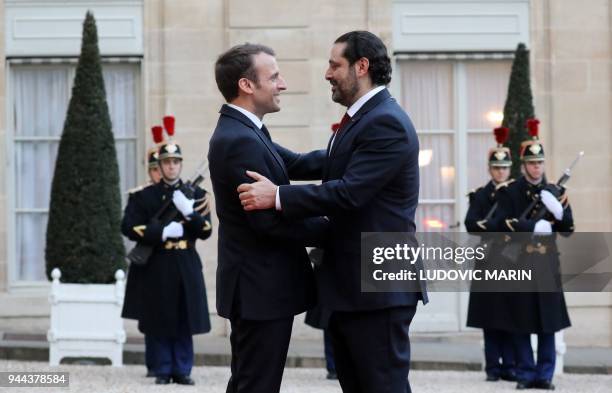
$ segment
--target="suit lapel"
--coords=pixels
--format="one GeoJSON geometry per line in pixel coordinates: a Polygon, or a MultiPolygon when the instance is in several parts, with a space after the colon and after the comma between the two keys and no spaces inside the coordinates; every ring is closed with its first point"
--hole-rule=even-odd
{"type": "Polygon", "coordinates": [[[272,144],[271,140],[265,135],[263,131],[258,128],[255,124],[240,112],[224,104],[221,108],[220,112],[222,115],[226,115],[240,121],[246,126],[253,130],[253,131],[259,138],[269,151],[277,162],[283,173],[287,181],[289,181],[289,178],[284,162],[272,144]]]}
{"type": "Polygon", "coordinates": [[[358,111],[344,127],[343,129],[338,131],[338,135],[337,135],[331,148],[330,158],[334,157],[338,147],[346,135],[354,125],[358,122],[362,115],[358,111]]]}
{"type": "Polygon", "coordinates": [[[326,160],[324,165],[324,169],[322,179],[324,181],[326,181],[328,175],[330,163],[330,149],[332,142],[334,139],[334,133],[331,134],[327,147],[326,154],[326,160]]]}
{"type": "Polygon", "coordinates": [[[275,159],[282,170],[288,182],[289,178],[284,162],[272,144],[272,141],[264,134],[262,130],[258,129],[254,124],[251,128],[252,128],[260,139],[264,144],[275,159]]]}
{"type": "Polygon", "coordinates": [[[338,149],[342,142],[345,137],[349,132],[359,121],[365,114],[374,108],[382,102],[390,98],[390,94],[387,89],[383,89],[368,100],[355,114],[347,125],[345,125],[343,129],[339,131],[339,134],[333,144],[330,156],[328,157],[333,158],[338,149]]]}

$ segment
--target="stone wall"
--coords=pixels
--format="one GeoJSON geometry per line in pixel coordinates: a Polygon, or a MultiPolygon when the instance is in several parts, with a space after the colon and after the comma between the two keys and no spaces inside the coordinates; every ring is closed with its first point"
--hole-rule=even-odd
{"type": "MultiPolygon", "coordinates": [[[[276,141],[296,151],[306,151],[325,146],[329,137],[329,126],[342,116],[343,108],[331,101],[329,85],[324,79],[330,47],[336,37],[349,30],[368,29],[379,35],[390,45],[393,32],[391,18],[392,0],[297,0],[293,1],[277,0],[145,0],[144,8],[143,111],[142,148],[151,145],[149,129],[168,113],[177,117],[177,139],[184,147],[186,177],[208,152],[208,141],[215,126],[223,99],[216,89],[213,66],[217,56],[232,45],[248,41],[266,44],[275,49],[281,70],[289,88],[281,97],[281,112],[267,116],[264,120],[276,141]]],[[[611,40],[612,0],[531,0],[531,20],[532,78],[537,115],[542,119],[542,137],[548,155],[547,168],[550,178],[556,178],[580,149],[587,153],[568,185],[578,231],[612,231],[612,86],[611,40]]],[[[15,319],[0,318],[0,330],[13,326],[29,326],[35,330],[46,331],[45,294],[35,298],[19,297],[7,293],[7,222],[6,181],[0,183],[0,316],[12,315],[15,319]],[[23,309],[23,323],[16,322],[20,317],[18,309],[23,309]]],[[[612,293],[600,294],[567,294],[575,327],[566,332],[568,345],[612,345],[612,293]]],[[[199,244],[198,249],[203,260],[210,308],[215,313],[216,230],[212,238],[199,244]]],[[[5,106],[5,61],[0,66],[0,153],[6,161],[5,106]]],[[[297,317],[294,335],[316,337],[319,333],[304,327],[301,317],[297,317]]],[[[213,334],[224,335],[229,331],[225,321],[213,315],[213,334]]],[[[0,167],[0,177],[6,179],[5,165],[0,167]]],[[[144,166],[139,170],[143,182],[146,176],[144,166]]],[[[4,8],[0,8],[1,22],[4,27],[4,8]]],[[[0,54],[3,53],[4,40],[0,40],[0,54]]],[[[135,332],[133,324],[128,324],[128,330],[135,332]]],[[[212,190],[208,181],[205,188],[212,190]]]]}

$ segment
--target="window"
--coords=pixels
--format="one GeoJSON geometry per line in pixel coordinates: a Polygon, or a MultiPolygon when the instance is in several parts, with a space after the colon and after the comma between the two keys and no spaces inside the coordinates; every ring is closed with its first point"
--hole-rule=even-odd
{"type": "Polygon", "coordinates": [[[421,60],[400,58],[397,63],[401,87],[401,103],[411,117],[419,134],[420,146],[419,164],[420,168],[420,198],[416,216],[417,231],[458,230],[466,212],[467,202],[465,196],[469,189],[477,187],[488,181],[487,162],[487,151],[496,144],[491,130],[501,123],[511,65],[510,60],[421,60]]]}
{"type": "MultiPolygon", "coordinates": [[[[76,64],[16,64],[10,64],[10,90],[9,121],[11,166],[13,196],[11,206],[13,228],[11,240],[12,246],[10,272],[11,283],[46,281],[44,254],[49,200],[52,179],[59,142],[70,97],[76,64]]],[[[139,65],[132,63],[105,63],[103,69],[108,104],[114,133],[121,180],[120,188],[123,192],[137,183],[137,146],[139,103],[139,65]]],[[[123,193],[123,204],[126,197],[123,193]]]]}

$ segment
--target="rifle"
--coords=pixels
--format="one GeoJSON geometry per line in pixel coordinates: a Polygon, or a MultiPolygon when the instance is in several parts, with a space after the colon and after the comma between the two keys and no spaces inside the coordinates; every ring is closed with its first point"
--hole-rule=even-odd
{"type": "Polygon", "coordinates": [[[477,221],[477,224],[479,224],[479,226],[483,226],[480,224],[483,224],[491,219],[496,210],[497,210],[499,202],[497,201],[495,201],[495,202],[491,207],[485,217],[481,220],[477,221]]]}
{"type": "MultiPolygon", "coordinates": [[[[153,252],[155,246],[152,246],[138,242],[128,254],[127,257],[131,264],[142,266],[146,264],[153,252]]],[[[185,182],[181,188],[181,190],[187,198],[192,199],[195,193],[195,189],[205,178],[204,174],[208,168],[208,163],[206,160],[201,163],[192,179],[185,182]]],[[[164,203],[158,212],[154,216],[152,220],[159,220],[163,226],[165,226],[175,219],[179,213],[175,206],[172,203],[172,199],[170,198],[164,202],[164,203]]]]}
{"type": "Polygon", "coordinates": [[[477,221],[477,223],[480,226],[486,222],[491,219],[494,213],[498,207],[498,202],[496,201],[490,209],[485,217],[481,220],[477,221]]]}
{"type": "MultiPolygon", "coordinates": [[[[531,213],[531,219],[538,221],[538,220],[543,219],[548,211],[543,204],[539,209],[532,213],[532,212],[536,206],[540,201],[540,194],[533,195],[533,200],[530,205],[526,208],[520,216],[519,219],[526,219],[531,213]]],[[[554,186],[557,189],[548,189],[556,196],[560,193],[565,183],[569,180],[571,176],[571,172],[573,168],[584,154],[582,150],[567,169],[565,169],[562,175],[554,186]]]]}

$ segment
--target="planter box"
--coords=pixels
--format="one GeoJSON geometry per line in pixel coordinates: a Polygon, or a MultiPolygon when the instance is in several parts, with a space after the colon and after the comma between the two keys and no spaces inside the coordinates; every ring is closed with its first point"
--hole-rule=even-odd
{"type": "Polygon", "coordinates": [[[56,267],[51,274],[53,279],[49,299],[51,306],[50,328],[47,335],[49,346],[49,365],[58,366],[62,358],[69,357],[86,357],[109,358],[114,366],[122,366],[122,351],[126,336],[121,317],[121,312],[125,289],[125,273],[119,269],[115,274],[116,284],[66,284],[60,282],[61,272],[56,267]]]}

